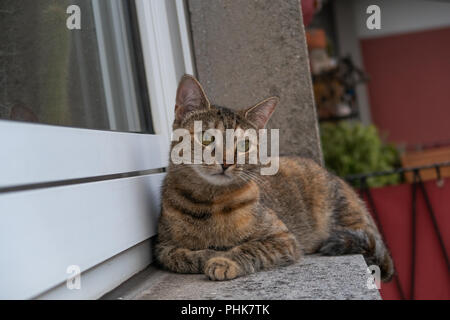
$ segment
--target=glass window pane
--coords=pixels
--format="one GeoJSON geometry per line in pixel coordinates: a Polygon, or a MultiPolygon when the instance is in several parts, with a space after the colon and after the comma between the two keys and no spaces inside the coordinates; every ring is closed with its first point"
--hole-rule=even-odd
{"type": "Polygon", "coordinates": [[[152,133],[150,110],[135,13],[134,2],[125,0],[0,0],[0,119],[5,119],[93,129],[152,133]],[[65,24],[69,16],[66,12],[69,5],[78,5],[81,10],[81,30],[69,30],[65,24]]]}

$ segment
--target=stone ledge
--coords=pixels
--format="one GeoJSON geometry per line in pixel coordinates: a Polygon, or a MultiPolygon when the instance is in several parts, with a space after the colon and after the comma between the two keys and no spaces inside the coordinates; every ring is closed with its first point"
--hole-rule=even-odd
{"type": "Polygon", "coordinates": [[[367,285],[366,263],[361,255],[326,257],[313,255],[305,257],[301,262],[287,267],[261,272],[229,281],[219,282],[209,280],[203,275],[194,275],[176,274],[164,271],[151,266],[135,276],[111,292],[105,295],[102,299],[124,299],[147,300],[159,299],[163,300],[170,299],[196,299],[200,300],[211,299],[245,299],[254,300],[258,299],[267,300],[298,299],[346,299],[381,300],[378,290],[368,290],[367,285]]]}

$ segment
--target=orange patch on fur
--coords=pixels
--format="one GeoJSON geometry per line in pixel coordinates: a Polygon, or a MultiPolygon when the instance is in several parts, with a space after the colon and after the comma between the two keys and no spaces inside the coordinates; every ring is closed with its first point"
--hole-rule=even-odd
{"type": "Polygon", "coordinates": [[[229,214],[223,215],[222,214],[214,215],[212,217],[216,225],[222,225],[224,228],[229,229],[230,235],[243,232],[245,233],[246,229],[250,229],[253,227],[254,217],[252,212],[246,208],[236,210],[229,214]]]}
{"type": "Polygon", "coordinates": [[[217,205],[222,204],[226,202],[233,202],[235,203],[243,201],[247,199],[256,198],[259,193],[259,189],[256,184],[252,181],[247,184],[241,188],[231,192],[222,195],[214,200],[214,205],[217,205]]]}

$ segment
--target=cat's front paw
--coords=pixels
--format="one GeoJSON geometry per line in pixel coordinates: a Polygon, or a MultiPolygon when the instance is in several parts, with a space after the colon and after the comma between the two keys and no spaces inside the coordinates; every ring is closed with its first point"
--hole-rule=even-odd
{"type": "Polygon", "coordinates": [[[212,280],[230,280],[238,277],[240,273],[240,269],[236,262],[230,259],[223,257],[215,257],[208,260],[205,266],[205,274],[212,280]]]}

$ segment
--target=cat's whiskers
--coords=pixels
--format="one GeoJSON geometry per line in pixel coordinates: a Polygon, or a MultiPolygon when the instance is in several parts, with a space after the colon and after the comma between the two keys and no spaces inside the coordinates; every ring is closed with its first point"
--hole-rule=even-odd
{"type": "Polygon", "coordinates": [[[261,184],[266,184],[267,182],[263,180],[260,176],[252,172],[241,171],[241,174],[248,177],[250,179],[261,184]]]}
{"type": "Polygon", "coordinates": [[[247,176],[247,181],[252,181],[257,183],[261,186],[262,184],[262,187],[259,188],[259,191],[263,193],[267,199],[268,198],[273,199],[272,195],[267,192],[266,188],[263,187],[268,184],[268,181],[263,179],[262,177],[257,174],[253,172],[247,172],[243,171],[241,172],[246,178],[247,176]]]}

